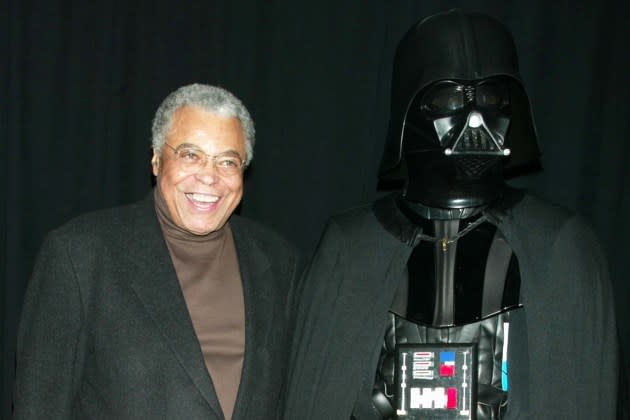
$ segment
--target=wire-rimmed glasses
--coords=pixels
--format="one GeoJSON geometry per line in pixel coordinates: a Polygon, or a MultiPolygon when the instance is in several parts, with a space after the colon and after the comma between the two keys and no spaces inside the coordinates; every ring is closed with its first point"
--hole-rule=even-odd
{"type": "Polygon", "coordinates": [[[202,170],[207,165],[208,161],[212,161],[213,166],[220,175],[225,176],[232,176],[242,172],[245,162],[236,152],[230,151],[211,156],[196,146],[184,143],[176,148],[165,142],[164,144],[173,150],[175,154],[177,163],[182,170],[191,173],[196,173],[202,170]]]}

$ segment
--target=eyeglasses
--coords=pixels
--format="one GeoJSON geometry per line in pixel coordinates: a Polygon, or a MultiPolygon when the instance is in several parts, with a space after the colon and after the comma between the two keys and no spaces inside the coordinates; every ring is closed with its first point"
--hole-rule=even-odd
{"type": "Polygon", "coordinates": [[[173,147],[167,143],[163,143],[167,146],[172,149],[176,157],[175,161],[182,170],[189,173],[197,173],[205,167],[210,159],[214,167],[221,176],[233,176],[241,172],[244,166],[245,162],[237,153],[231,151],[219,154],[214,156],[210,156],[198,147],[184,144],[176,148],[173,147]]]}

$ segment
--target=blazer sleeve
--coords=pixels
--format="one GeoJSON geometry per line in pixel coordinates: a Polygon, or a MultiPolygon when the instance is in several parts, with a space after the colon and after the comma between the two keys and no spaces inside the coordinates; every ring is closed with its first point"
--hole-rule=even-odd
{"type": "Polygon", "coordinates": [[[49,235],[42,247],[36,261],[35,267],[26,292],[18,333],[16,365],[16,380],[14,390],[14,419],[54,418],[71,418],[72,407],[81,373],[81,355],[80,347],[82,323],[82,312],[81,295],[71,259],[63,242],[53,235],[49,235]]]}

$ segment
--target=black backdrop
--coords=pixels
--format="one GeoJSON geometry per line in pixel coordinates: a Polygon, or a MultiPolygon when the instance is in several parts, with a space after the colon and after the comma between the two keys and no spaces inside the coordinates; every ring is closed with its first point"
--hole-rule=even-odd
{"type": "Polygon", "coordinates": [[[630,350],[629,187],[629,56],[627,45],[630,35],[627,10],[624,1],[549,2],[544,0],[484,1],[339,0],[300,3],[292,0],[254,1],[215,0],[186,2],[95,0],[90,2],[66,0],[4,0],[0,6],[0,79],[2,83],[0,125],[0,174],[1,220],[0,264],[1,362],[1,414],[8,415],[12,382],[16,329],[22,297],[36,253],[45,232],[82,212],[137,200],[150,188],[150,120],[161,99],[174,88],[195,81],[223,85],[243,99],[256,120],[258,142],[253,165],[248,172],[241,213],[273,225],[310,255],[329,214],[376,198],[376,173],[386,130],[391,62],[396,42],[412,23],[429,14],[455,7],[491,13],[510,26],[519,50],[522,74],[533,105],[543,156],[544,172],[514,181],[539,195],[578,211],[594,227],[608,255],[616,296],[620,331],[627,354],[630,350]]]}

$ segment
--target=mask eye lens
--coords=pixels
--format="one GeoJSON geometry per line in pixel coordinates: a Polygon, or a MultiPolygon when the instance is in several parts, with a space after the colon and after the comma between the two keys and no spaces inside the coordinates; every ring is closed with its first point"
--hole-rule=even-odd
{"type": "Polygon", "coordinates": [[[479,106],[494,107],[500,106],[504,105],[508,103],[508,95],[506,90],[502,86],[492,83],[485,83],[477,87],[476,94],[476,101],[479,106]]]}
{"type": "Polygon", "coordinates": [[[464,92],[461,86],[454,86],[439,86],[431,90],[423,97],[422,104],[422,109],[437,114],[447,114],[462,109],[466,104],[464,92]]]}
{"type": "Polygon", "coordinates": [[[464,105],[463,95],[462,92],[454,91],[449,91],[445,92],[440,92],[433,98],[431,102],[431,106],[437,110],[452,111],[459,109],[464,105]]]}

